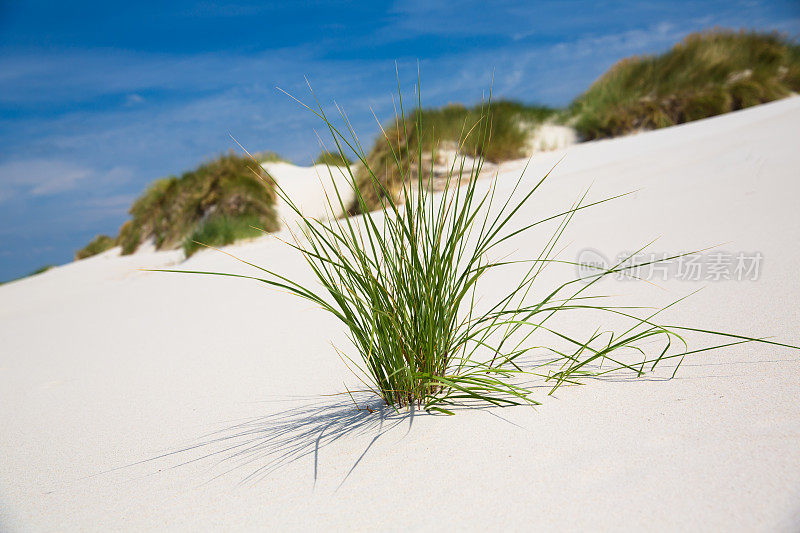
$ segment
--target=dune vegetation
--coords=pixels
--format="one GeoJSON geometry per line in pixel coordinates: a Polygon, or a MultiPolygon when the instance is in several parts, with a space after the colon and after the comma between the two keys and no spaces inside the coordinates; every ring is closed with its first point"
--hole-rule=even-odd
{"type": "Polygon", "coordinates": [[[55,267],[56,265],[49,264],[38,268],[26,275],[20,277],[7,280],[3,281],[0,281],[0,285],[14,281],[27,278],[33,276],[46,272],[55,267]]]}
{"type": "Polygon", "coordinates": [[[93,256],[113,248],[117,243],[117,239],[110,236],[101,234],[96,236],[89,244],[75,253],[75,261],[93,256]]]}
{"type": "Polygon", "coordinates": [[[654,129],[696,120],[779,99],[800,90],[800,45],[776,33],[736,32],[728,30],[713,30],[690,35],[666,53],[623,59],[592,84],[590,88],[573,102],[571,111],[575,118],[574,126],[585,139],[612,137],[639,130],[654,129]]]}
{"type": "MultiPolygon", "coordinates": [[[[132,218],[121,227],[117,240],[124,254],[131,254],[145,241],[152,240],[157,249],[168,249],[184,245],[187,237],[192,234],[209,238],[211,243],[229,243],[231,236],[250,236],[251,230],[243,231],[241,227],[254,225],[268,232],[277,230],[279,225],[275,208],[275,194],[261,181],[269,179],[266,173],[250,159],[230,153],[221,156],[177,177],[173,176],[157,180],[135,201],[130,210],[132,218]]],[[[195,251],[194,246],[183,246],[187,250],[195,251]]]]}
{"type": "Polygon", "coordinates": [[[33,271],[27,276],[26,277],[37,275],[48,271],[55,267],[57,265],[45,265],[43,266],[38,268],[33,271]]]}
{"type": "Polygon", "coordinates": [[[197,227],[183,242],[183,249],[187,258],[205,246],[219,247],[231,244],[238,240],[257,237],[263,234],[261,221],[257,215],[243,215],[232,217],[224,215],[212,215],[201,222],[197,227]]]}
{"type": "Polygon", "coordinates": [[[272,151],[266,150],[253,154],[253,158],[262,163],[282,162],[286,163],[290,163],[290,161],[279,154],[272,151]]]}
{"type": "MultiPolygon", "coordinates": [[[[450,104],[440,108],[416,108],[384,123],[371,150],[355,166],[356,183],[363,202],[357,199],[346,205],[345,213],[356,214],[380,208],[385,197],[399,200],[405,179],[441,188],[451,164],[460,156],[495,163],[531,155],[531,134],[543,123],[568,124],[586,140],[611,137],[700,119],[774,100],[800,90],[800,44],[776,33],[737,32],[719,29],[691,34],[665,54],[627,58],[617,63],[563,110],[509,101],[496,101],[491,106],[450,104]],[[472,127],[483,122],[487,143],[475,137],[472,127]],[[419,124],[420,128],[406,128],[404,124],[419,124]]],[[[253,221],[268,232],[278,229],[273,197],[253,174],[253,162],[229,153],[180,176],[156,180],[130,208],[131,219],[122,226],[116,239],[98,237],[75,255],[79,258],[103,251],[114,241],[125,254],[133,253],[142,242],[152,240],[158,250],[184,245],[186,252],[196,249],[189,235],[210,237],[210,231],[220,231],[211,241],[218,244],[249,235],[253,221]]],[[[345,154],[358,154],[351,147],[329,152],[323,150],[314,163],[343,167],[353,164],[345,154]]],[[[267,151],[253,155],[258,162],[288,162],[276,153],[267,151]]]]}
{"type": "MultiPolygon", "coordinates": [[[[691,34],[665,54],[624,58],[597,80],[567,108],[560,110],[511,102],[496,102],[488,117],[490,143],[482,146],[468,134],[467,124],[474,124],[483,111],[480,105],[469,108],[453,104],[437,109],[413,110],[405,120],[412,124],[418,114],[424,126],[422,131],[405,131],[396,120],[382,127],[383,132],[368,155],[369,166],[384,186],[383,192],[372,187],[372,178],[364,167],[359,172],[358,181],[368,209],[378,209],[382,192],[397,198],[402,186],[400,176],[407,172],[413,182],[419,172],[428,173],[444,151],[460,146],[463,154],[496,163],[529,155],[529,138],[536,126],[548,120],[573,126],[584,140],[623,135],[634,131],[659,128],[704,118],[778,99],[800,91],[800,45],[776,33],[736,32],[727,29],[691,34]],[[405,153],[406,147],[410,148],[410,161],[402,161],[397,169],[393,164],[393,154],[405,153]],[[417,145],[422,145],[422,166],[415,159],[417,145]]],[[[350,213],[359,213],[359,206],[354,202],[349,208],[350,213]]]]}
{"type": "Polygon", "coordinates": [[[316,159],[314,163],[316,165],[341,166],[348,166],[352,164],[352,161],[346,156],[338,152],[330,152],[323,150],[316,159]]]}
{"type": "Polygon", "coordinates": [[[396,199],[401,191],[403,176],[416,181],[419,175],[430,173],[434,165],[446,163],[444,155],[458,153],[496,163],[526,156],[530,131],[537,125],[554,116],[556,110],[542,106],[532,106],[510,101],[497,101],[488,110],[482,103],[469,108],[459,104],[451,104],[441,108],[427,109],[415,109],[402,118],[395,118],[388,124],[381,127],[382,133],[367,156],[367,166],[359,168],[357,179],[360,191],[365,200],[364,206],[355,201],[347,209],[353,214],[379,207],[383,193],[391,195],[396,199]],[[486,114],[486,134],[492,143],[482,145],[470,129],[486,114]],[[420,129],[403,127],[404,122],[408,124],[420,123],[420,129]],[[378,190],[373,186],[373,177],[383,185],[378,190]],[[401,155],[400,166],[394,165],[394,160],[397,155],[401,155]]]}
{"type": "MultiPolygon", "coordinates": [[[[450,415],[453,407],[476,402],[500,406],[538,404],[532,394],[543,384],[555,389],[613,372],[625,372],[635,378],[668,362],[675,362],[673,375],[687,355],[747,342],[788,345],[756,338],[684,326],[658,324],[655,318],[663,308],[612,304],[608,295],[596,293],[599,281],[613,274],[631,274],[651,263],[631,260],[641,249],[615,264],[574,277],[577,263],[555,258],[566,229],[577,213],[620,196],[589,201],[584,191],[569,208],[533,219],[517,220],[550,173],[526,190],[521,190],[521,176],[511,196],[502,199],[495,194],[497,181],[479,187],[479,176],[491,138],[492,105],[487,102],[456,148],[461,157],[449,168],[440,195],[431,194],[432,173],[414,180],[406,161],[422,161],[425,143],[401,143],[396,150],[389,148],[400,185],[399,197],[388,193],[353,133],[342,133],[326,116],[322,105],[311,110],[323,120],[337,149],[355,151],[371,180],[370,187],[382,192],[379,210],[369,210],[352,167],[345,167],[363,218],[323,219],[305,216],[276,181],[275,194],[299,217],[298,232],[288,246],[303,256],[316,282],[311,284],[240,259],[261,272],[257,275],[163,269],[156,271],[236,277],[261,282],[310,301],[338,319],[347,332],[350,346],[335,350],[362,383],[357,392],[371,392],[394,409],[413,406],[450,415]],[[552,232],[529,257],[509,259],[501,250],[522,234],[542,224],[552,232]],[[486,274],[497,271],[518,274],[510,289],[489,294],[477,290],[486,274]],[[539,275],[550,265],[568,266],[572,274],[566,281],[539,288],[539,275]],[[557,317],[578,312],[586,316],[584,332],[563,329],[557,317]],[[685,332],[723,337],[726,342],[691,349],[685,332]],[[612,330],[606,321],[610,319],[621,326],[612,330]],[[467,157],[467,146],[472,146],[475,158],[467,157]]],[[[424,113],[403,114],[400,94],[401,113],[396,122],[405,139],[424,139],[424,113]]],[[[328,198],[331,212],[343,207],[340,193],[328,198]]],[[[382,141],[390,148],[396,141],[387,132],[382,141]]],[[[657,260],[674,260],[690,253],[657,260]]]]}

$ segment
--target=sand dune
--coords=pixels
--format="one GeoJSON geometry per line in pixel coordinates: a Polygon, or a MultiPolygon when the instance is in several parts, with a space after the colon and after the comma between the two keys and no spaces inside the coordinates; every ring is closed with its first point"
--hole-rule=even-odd
{"type": "MultiPolygon", "coordinates": [[[[350,178],[345,167],[328,166],[323,164],[304,167],[282,162],[263,163],[264,169],[272,176],[307,217],[324,217],[330,215],[328,201],[335,208],[332,215],[339,217],[344,213],[337,199],[337,190],[342,199],[342,203],[346,208],[351,202],[354,195],[349,185],[350,178]]],[[[293,210],[279,200],[278,213],[286,224],[292,225],[298,218],[293,210]]]]}
{"type": "MultiPolygon", "coordinates": [[[[242,280],[143,272],[137,269],[174,265],[193,270],[247,271],[225,255],[204,250],[182,264],[181,252],[145,252],[123,257],[114,250],[0,287],[0,529],[6,530],[228,530],[280,528],[386,529],[653,530],[797,530],[800,526],[800,352],[748,344],[687,359],[675,379],[668,379],[671,369],[640,380],[618,377],[561,389],[537,408],[461,410],[453,417],[359,411],[339,394],[356,382],[329,344],[345,345],[343,331],[328,316],[291,296],[242,280]],[[217,452],[243,444],[238,455],[217,452]]],[[[796,97],[727,115],[619,139],[582,144],[533,158],[522,185],[529,188],[561,155],[567,154],[523,220],[563,209],[592,183],[592,198],[639,189],[634,195],[578,216],[568,233],[567,259],[590,247],[610,256],[662,236],[653,247],[658,252],[678,252],[722,243],[725,251],[763,254],[757,281],[663,281],[657,285],[610,281],[622,300],[661,304],[703,286],[707,287],[664,317],[665,322],[695,324],[800,344],[800,284],[799,149],[800,98],[796,97]]],[[[299,258],[274,238],[267,237],[227,248],[243,258],[309,279],[299,258]]],[[[523,160],[500,165],[499,194],[508,193],[525,164],[523,160]]],[[[541,246],[534,232],[509,250],[523,258],[541,246]]],[[[307,175],[296,191],[313,210],[318,202],[307,175]]],[[[499,276],[480,289],[487,295],[502,290],[508,281],[499,276]]]]}

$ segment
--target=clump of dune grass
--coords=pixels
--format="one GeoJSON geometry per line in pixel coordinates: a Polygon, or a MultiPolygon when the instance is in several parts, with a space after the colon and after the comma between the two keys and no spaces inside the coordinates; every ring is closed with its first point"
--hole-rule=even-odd
{"type": "Polygon", "coordinates": [[[117,242],[121,247],[121,251],[122,255],[128,255],[134,253],[142,241],[141,232],[142,228],[138,225],[134,225],[133,220],[127,220],[122,225],[119,230],[117,238],[117,242]]]}
{"type": "MultiPolygon", "coordinates": [[[[366,158],[368,166],[357,170],[357,182],[368,211],[380,207],[380,194],[388,194],[399,200],[404,178],[414,181],[420,177],[415,171],[420,164],[428,169],[441,160],[447,151],[455,151],[467,156],[496,163],[526,156],[530,133],[535,126],[556,115],[556,110],[543,106],[533,106],[511,101],[497,101],[490,108],[482,103],[469,108],[459,104],[452,104],[436,109],[425,109],[418,107],[402,117],[396,117],[387,125],[381,128],[383,135],[377,140],[366,158]],[[474,124],[483,121],[488,142],[483,142],[465,128],[465,124],[474,124]],[[378,190],[372,186],[373,177],[377,177],[383,186],[378,190]],[[419,123],[421,128],[404,128],[403,124],[419,123]],[[399,165],[395,164],[395,155],[400,156],[399,165]],[[423,156],[423,161],[415,161],[417,155],[423,156]]],[[[348,208],[348,213],[355,214],[363,212],[360,202],[354,201],[348,208]]]]}
{"type": "Polygon", "coordinates": [[[0,281],[0,285],[23,279],[37,275],[49,271],[57,265],[48,264],[40,267],[36,269],[28,274],[20,277],[7,280],[3,281],[0,281]]]}
{"type": "Polygon", "coordinates": [[[315,165],[342,166],[348,166],[352,164],[352,161],[344,155],[338,152],[330,152],[323,150],[315,161],[315,165]]]}
{"type": "MultiPolygon", "coordinates": [[[[364,216],[347,218],[308,218],[277,183],[267,179],[277,195],[300,217],[289,246],[303,257],[316,283],[302,283],[285,274],[242,260],[259,272],[251,276],[216,272],[188,272],[250,279],[284,290],[313,303],[338,319],[349,335],[350,346],[335,350],[362,383],[358,392],[370,391],[394,408],[415,406],[452,415],[449,405],[478,402],[496,405],[537,404],[532,392],[542,383],[549,384],[551,393],[563,384],[578,384],[589,378],[620,371],[640,376],[671,360],[676,370],[685,356],[745,342],[779,343],[694,327],[658,324],[656,317],[663,309],[612,305],[605,295],[593,293],[599,281],[612,274],[634,272],[650,263],[633,263],[631,258],[551,286],[542,286],[541,274],[549,265],[576,265],[555,256],[567,226],[577,213],[618,197],[589,201],[584,192],[571,207],[532,219],[526,207],[547,178],[546,174],[529,190],[521,190],[521,175],[510,197],[497,198],[497,183],[477,180],[484,160],[479,150],[474,159],[464,156],[452,163],[442,193],[431,194],[432,173],[423,167],[423,143],[397,145],[387,132],[384,141],[402,182],[399,197],[382,193],[379,210],[369,211],[357,176],[349,169],[350,184],[364,216]],[[545,225],[553,229],[535,253],[525,258],[496,257],[519,235],[545,225]],[[489,294],[477,292],[485,276],[496,273],[508,279],[516,273],[515,279],[504,291],[489,294]],[[724,337],[724,343],[691,348],[685,333],[724,337]],[[558,318],[575,313],[585,314],[583,329],[564,328],[558,318]],[[416,162],[417,181],[409,179],[408,161],[416,162]],[[598,325],[609,320],[619,326],[612,329],[598,325]],[[537,352],[536,360],[525,356],[537,352]]],[[[342,112],[343,129],[336,126],[318,103],[311,110],[327,125],[335,150],[355,152],[371,179],[370,186],[378,190],[385,187],[342,112]]],[[[487,102],[484,113],[464,125],[460,151],[468,141],[482,147],[490,138],[491,102],[487,102]]],[[[425,131],[422,114],[405,115],[400,94],[397,126],[406,139],[425,131]]],[[[330,214],[344,207],[339,189],[328,198],[330,214]]]]}
{"type": "Polygon", "coordinates": [[[238,240],[257,237],[263,234],[258,225],[262,222],[257,216],[249,215],[234,217],[220,215],[210,217],[200,223],[196,229],[184,240],[183,249],[187,258],[204,246],[220,247],[233,243],[238,240]]]}
{"type": "Polygon", "coordinates": [[[56,265],[55,265],[50,264],[39,267],[26,276],[27,277],[33,276],[36,275],[41,274],[50,270],[56,266],[56,265]]]}
{"type": "Polygon", "coordinates": [[[277,162],[282,162],[289,163],[290,161],[276,152],[266,150],[252,154],[253,159],[254,159],[260,163],[277,162]]]}
{"type": "Polygon", "coordinates": [[[101,234],[96,236],[89,244],[75,253],[75,261],[93,256],[113,248],[117,243],[115,238],[110,236],[101,234]]]}
{"type": "Polygon", "coordinates": [[[776,33],[737,32],[718,29],[690,35],[665,54],[627,58],[617,63],[572,103],[576,129],[587,139],[611,137],[643,129],[654,129],[705,118],[775,100],[800,90],[800,45],[776,33]]]}
{"type": "Polygon", "coordinates": [[[152,240],[157,249],[172,248],[182,245],[187,236],[191,234],[208,219],[231,220],[245,218],[266,231],[276,231],[279,227],[275,205],[275,195],[272,190],[264,187],[262,180],[266,175],[251,159],[230,153],[219,157],[177,177],[173,176],[155,181],[134,203],[129,211],[133,217],[121,227],[117,241],[122,248],[123,255],[133,253],[143,241],[152,240]]]}
{"type": "MultiPolygon", "coordinates": [[[[267,231],[276,231],[280,226],[275,208],[275,194],[269,189],[265,190],[261,180],[265,175],[261,169],[255,173],[251,158],[245,158],[231,152],[220,156],[178,176],[171,176],[154,181],[135,201],[128,212],[132,217],[121,226],[116,238],[100,234],[75,254],[76,260],[100,253],[116,245],[120,245],[123,256],[134,253],[143,242],[151,240],[159,250],[182,246],[188,235],[197,230],[197,226],[214,215],[229,219],[244,219],[257,222],[257,226],[267,231]]],[[[264,151],[251,156],[260,164],[270,162],[289,162],[276,152],[264,151]]]]}

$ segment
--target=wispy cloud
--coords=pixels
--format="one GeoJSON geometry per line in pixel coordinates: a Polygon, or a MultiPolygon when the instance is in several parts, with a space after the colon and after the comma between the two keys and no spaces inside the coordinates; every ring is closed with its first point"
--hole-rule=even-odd
{"type": "Polygon", "coordinates": [[[126,106],[133,106],[141,104],[145,102],[145,99],[139,94],[134,93],[126,96],[125,103],[126,106]]]}
{"type": "Polygon", "coordinates": [[[0,164],[0,174],[3,178],[0,184],[0,199],[8,200],[19,194],[28,194],[34,196],[54,194],[63,192],[73,189],[92,175],[91,171],[68,161],[60,160],[21,160],[0,164]]]}
{"type": "Polygon", "coordinates": [[[129,179],[131,175],[130,169],[119,167],[114,167],[104,172],[78,165],[71,161],[60,159],[31,159],[10,161],[0,164],[0,175],[2,179],[0,183],[0,203],[22,196],[28,196],[32,197],[58,195],[79,189],[85,186],[98,187],[109,182],[122,183],[129,179]]]}

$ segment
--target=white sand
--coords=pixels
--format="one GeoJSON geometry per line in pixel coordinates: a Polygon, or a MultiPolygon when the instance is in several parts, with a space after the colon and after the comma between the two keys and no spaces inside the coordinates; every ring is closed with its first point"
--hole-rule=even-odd
{"type": "MultiPolygon", "coordinates": [[[[332,214],[336,217],[341,216],[344,212],[337,198],[337,190],[346,209],[353,199],[353,192],[350,183],[350,177],[345,167],[329,166],[320,164],[307,167],[302,167],[283,162],[263,163],[263,168],[275,179],[305,216],[315,218],[325,218],[331,215],[328,200],[334,209],[332,214]]],[[[295,227],[294,222],[300,217],[287,205],[282,201],[278,201],[278,214],[288,226],[295,227]]]]}
{"type": "MultiPolygon", "coordinates": [[[[605,380],[565,389],[539,407],[461,411],[455,416],[380,417],[333,405],[339,398],[320,396],[359,386],[329,346],[344,343],[340,325],[302,301],[243,280],[138,272],[137,268],[178,264],[181,252],[148,252],[120,258],[114,251],[0,287],[0,530],[150,530],[333,529],[704,530],[799,530],[800,522],[800,352],[750,344],[687,359],[676,379],[605,380]],[[260,447],[251,455],[219,461],[209,459],[177,467],[182,461],[240,442],[231,427],[249,418],[278,414],[283,417],[245,426],[260,447]],[[218,444],[108,473],[101,472],[177,449],[214,429],[223,429],[218,444]],[[281,453],[313,452],[259,479],[241,482],[281,453]]],[[[728,251],[760,251],[765,258],[758,282],[713,282],[663,319],[800,342],[800,246],[800,152],[798,145],[799,97],[728,115],[631,137],[574,146],[523,220],[560,209],[593,181],[592,198],[642,187],[634,196],[586,213],[569,230],[567,259],[586,245],[614,254],[663,235],[655,251],[680,251],[725,242],[728,251]]],[[[301,260],[272,238],[230,247],[238,255],[308,279],[301,260]]],[[[697,283],[669,281],[661,291],[644,284],[609,282],[616,291],[662,302],[697,288],[697,283]]],[[[181,268],[242,271],[229,257],[204,250],[181,268]]],[[[529,187],[563,151],[536,157],[523,183],[529,187]]],[[[507,191],[524,162],[501,166],[501,193],[507,191]]],[[[536,232],[514,244],[521,258],[539,249],[536,232]]],[[[481,288],[488,297],[499,292],[509,281],[500,276],[481,288]]]]}
{"type": "Polygon", "coordinates": [[[531,150],[535,152],[556,150],[566,148],[578,142],[578,134],[574,128],[550,122],[545,122],[535,128],[529,140],[528,145],[531,150]]]}

